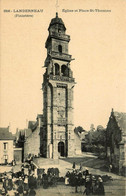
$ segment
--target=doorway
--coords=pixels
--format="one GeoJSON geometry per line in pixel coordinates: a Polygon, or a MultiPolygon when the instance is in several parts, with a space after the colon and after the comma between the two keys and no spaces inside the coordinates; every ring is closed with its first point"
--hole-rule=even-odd
{"type": "Polygon", "coordinates": [[[8,156],[6,155],[4,155],[4,164],[7,164],[8,162],[8,156]]]}
{"type": "Polygon", "coordinates": [[[59,142],[58,145],[58,152],[61,154],[59,155],[64,157],[65,155],[64,146],[64,142],[59,142]]]}

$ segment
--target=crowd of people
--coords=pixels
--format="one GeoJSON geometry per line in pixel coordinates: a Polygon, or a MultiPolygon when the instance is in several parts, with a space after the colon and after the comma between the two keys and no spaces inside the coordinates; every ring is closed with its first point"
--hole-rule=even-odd
{"type": "Polygon", "coordinates": [[[20,171],[16,172],[10,171],[12,172],[4,173],[3,172],[2,179],[2,188],[1,193],[2,195],[11,196],[34,196],[36,195],[36,189],[40,187],[42,187],[45,189],[53,185],[55,186],[57,184],[57,180],[59,176],[59,169],[57,168],[48,168],[47,172],[46,173],[44,167],[43,169],[37,168],[37,167],[32,160],[33,159],[27,159],[26,162],[21,165],[20,171]]]}
{"type": "MultiPolygon", "coordinates": [[[[45,168],[38,168],[36,164],[33,161],[33,156],[29,156],[21,166],[20,171],[16,172],[12,171],[8,173],[3,173],[2,178],[2,186],[1,195],[12,196],[35,196],[36,194],[36,189],[42,187],[46,189],[51,186],[56,186],[60,178],[59,175],[59,169],[57,168],[48,168],[45,173],[45,168]]],[[[105,195],[103,181],[105,178],[103,179],[104,176],[90,174],[89,170],[87,169],[83,170],[81,163],[79,169],[76,169],[76,165],[74,161],[72,171],[68,171],[65,176],[65,180],[62,176],[63,182],[65,181],[65,185],[67,185],[75,187],[75,191],[77,193],[80,189],[81,191],[80,192],[86,195],[105,195]],[[80,188],[83,187],[83,189],[80,188]]]]}
{"type": "Polygon", "coordinates": [[[77,194],[79,187],[83,187],[84,185],[83,194],[90,195],[105,195],[104,187],[103,182],[103,180],[101,176],[99,175],[94,175],[90,174],[88,169],[87,169],[84,171],[80,170],[82,169],[77,169],[73,168],[72,172],[68,171],[66,174],[65,179],[65,184],[68,185],[75,187],[75,191],[77,194]]]}

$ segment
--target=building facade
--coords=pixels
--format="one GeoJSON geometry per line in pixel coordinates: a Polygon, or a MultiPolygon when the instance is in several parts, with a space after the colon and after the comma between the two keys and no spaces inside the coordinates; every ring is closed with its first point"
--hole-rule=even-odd
{"type": "Polygon", "coordinates": [[[107,134],[106,137],[107,143],[106,141],[107,147],[107,156],[109,160],[109,161],[112,165],[114,170],[120,173],[121,175],[122,169],[126,167],[126,161],[125,163],[126,157],[126,113],[115,112],[112,110],[107,126],[106,133],[107,134]]]}
{"type": "Polygon", "coordinates": [[[41,140],[40,136],[42,125],[43,118],[42,114],[38,114],[40,115],[37,115],[37,120],[35,122],[29,121],[28,125],[28,129],[25,129],[25,134],[24,132],[25,136],[24,149],[24,158],[28,158],[26,157],[30,154],[36,156],[40,155],[40,138],[41,140]]]}
{"type": "Polygon", "coordinates": [[[11,163],[14,158],[13,143],[14,137],[13,137],[11,132],[9,132],[9,127],[5,128],[0,128],[0,164],[4,164],[11,163]]]}
{"type": "Polygon", "coordinates": [[[74,156],[74,141],[73,118],[73,88],[75,84],[72,71],[70,65],[72,58],[68,51],[69,42],[70,40],[70,36],[66,34],[66,28],[61,18],[59,18],[56,12],[56,17],[52,19],[48,29],[49,33],[45,46],[47,50],[47,57],[45,61],[45,65],[46,70],[43,77],[43,82],[42,86],[43,92],[43,129],[41,133],[41,153],[44,157],[51,158],[57,158],[60,156],[74,156]]]}

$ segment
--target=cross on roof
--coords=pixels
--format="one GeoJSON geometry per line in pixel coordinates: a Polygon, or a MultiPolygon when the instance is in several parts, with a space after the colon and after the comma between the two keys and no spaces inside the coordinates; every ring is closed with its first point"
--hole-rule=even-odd
{"type": "Polygon", "coordinates": [[[55,4],[56,8],[56,12],[58,12],[58,9],[59,5],[58,4],[58,0],[56,0],[56,6],[55,4]]]}

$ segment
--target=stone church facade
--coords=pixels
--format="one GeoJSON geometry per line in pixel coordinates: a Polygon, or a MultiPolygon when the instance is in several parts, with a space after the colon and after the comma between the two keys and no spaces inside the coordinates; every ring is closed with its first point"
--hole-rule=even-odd
{"type": "MultiPolygon", "coordinates": [[[[40,153],[43,157],[56,159],[60,156],[71,157],[69,156],[74,156],[75,151],[74,146],[74,140],[73,107],[73,90],[75,83],[75,81],[73,77],[73,73],[70,66],[70,62],[72,61],[72,57],[68,51],[70,36],[66,34],[66,28],[61,18],[58,17],[58,13],[56,13],[56,17],[52,19],[49,25],[48,29],[49,33],[45,46],[47,50],[47,56],[44,65],[46,69],[43,78],[42,91],[43,89],[43,120],[42,125],[40,129],[40,134],[38,134],[40,141],[40,153]]],[[[29,139],[27,138],[27,144],[29,139]]]]}

